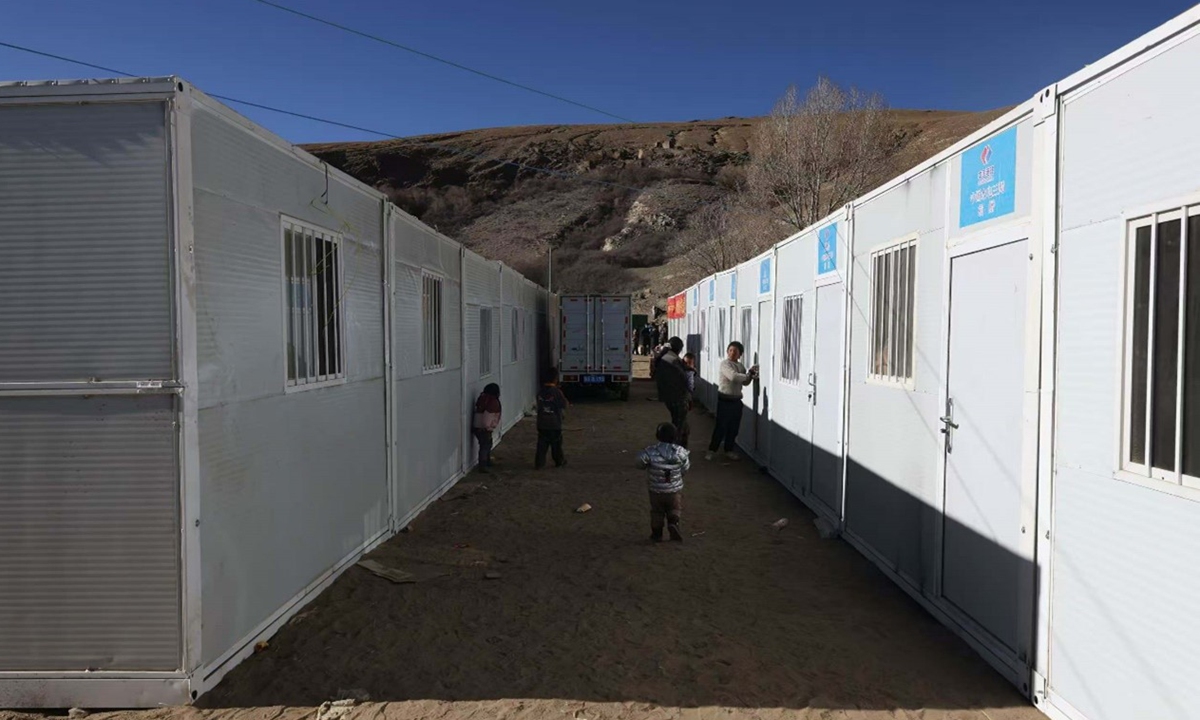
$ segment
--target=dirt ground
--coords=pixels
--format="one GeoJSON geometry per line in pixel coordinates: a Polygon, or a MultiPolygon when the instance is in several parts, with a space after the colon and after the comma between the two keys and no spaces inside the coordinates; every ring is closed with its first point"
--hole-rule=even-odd
{"type": "Polygon", "coordinates": [[[704,718],[888,718],[1026,720],[1043,717],[964,645],[844,542],[819,540],[809,512],[782,487],[747,463],[705,462],[700,448],[711,429],[711,418],[693,415],[694,463],[684,495],[684,544],[651,545],[645,479],[632,462],[667,413],[641,382],[630,401],[577,403],[564,433],[569,467],[535,472],[531,460],[535,431],[527,420],[506,435],[496,451],[497,471],[489,476],[472,475],[371,557],[414,575],[418,582],[398,585],[355,566],[272,639],[267,649],[242,664],[195,707],[93,716],[126,720],[290,720],[313,716],[321,703],[350,697],[362,701],[343,719],[498,718],[561,720],[704,718]],[[782,517],[791,522],[779,532],[771,525],[782,517]],[[574,512],[588,502],[591,512],[574,512]]]}

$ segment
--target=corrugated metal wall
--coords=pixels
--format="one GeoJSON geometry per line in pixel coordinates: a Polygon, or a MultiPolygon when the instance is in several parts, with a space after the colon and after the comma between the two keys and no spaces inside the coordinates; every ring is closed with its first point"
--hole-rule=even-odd
{"type": "Polygon", "coordinates": [[[0,398],[0,584],[0,670],[174,670],[180,666],[180,634],[178,546],[179,524],[174,397],[165,395],[146,396],[0,398]]]}
{"type": "Polygon", "coordinates": [[[383,307],[381,259],[382,210],[380,201],[333,175],[328,182],[322,169],[202,106],[192,113],[195,201],[195,243],[198,339],[203,621],[202,660],[209,664],[240,644],[311,583],[389,526],[384,399],[383,307]],[[346,384],[285,393],[285,345],[281,213],[343,236],[346,384]]]}
{"type": "Polygon", "coordinates": [[[461,350],[461,261],[459,248],[398,211],[394,211],[390,229],[393,262],[392,333],[395,384],[393,441],[395,445],[397,520],[402,520],[431,499],[441,489],[460,475],[466,465],[463,414],[463,362],[461,350]],[[442,321],[444,364],[440,369],[423,370],[424,335],[422,279],[426,274],[441,279],[443,292],[442,321]]]}
{"type": "Polygon", "coordinates": [[[83,396],[114,380],[175,380],[165,108],[162,104],[0,106],[0,579],[0,670],[43,671],[124,670],[176,671],[181,665],[179,502],[174,396],[83,396]],[[15,383],[28,383],[27,389],[59,387],[60,397],[20,397],[15,383]],[[93,381],[93,389],[63,389],[63,383],[93,381]]]}
{"type": "Polygon", "coordinates": [[[942,443],[939,424],[943,357],[942,331],[947,169],[944,163],[855,208],[854,223],[855,244],[851,358],[870,358],[872,301],[871,256],[877,249],[912,234],[917,234],[916,316],[913,357],[915,372],[911,388],[888,386],[868,381],[868,362],[852,362],[848,438],[850,460],[846,480],[846,526],[916,589],[934,592],[935,532],[943,483],[938,474],[938,456],[942,443]]]}
{"type": "Polygon", "coordinates": [[[0,382],[14,382],[158,379],[173,377],[171,292],[165,111],[163,104],[148,103],[135,105],[96,104],[85,107],[40,106],[6,107],[0,117],[0,253],[0,382]]]}

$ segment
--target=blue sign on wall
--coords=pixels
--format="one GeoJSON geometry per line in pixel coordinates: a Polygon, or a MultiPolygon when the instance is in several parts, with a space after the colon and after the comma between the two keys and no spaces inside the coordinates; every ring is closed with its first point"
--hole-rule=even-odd
{"type": "Polygon", "coordinates": [[[820,275],[836,271],[837,265],[837,222],[822,229],[818,233],[818,259],[817,274],[820,275]]]}
{"type": "Polygon", "coordinates": [[[1015,212],[1015,184],[1017,152],[1017,129],[1014,127],[991,138],[964,152],[961,158],[960,207],[959,227],[965,227],[997,218],[1015,212]]]}
{"type": "Polygon", "coordinates": [[[736,270],[731,274],[731,291],[730,300],[737,300],[737,282],[738,274],[736,270]]]}
{"type": "Polygon", "coordinates": [[[693,305],[697,307],[699,306],[699,288],[695,287],[692,292],[693,298],[693,305]]]}
{"type": "Polygon", "coordinates": [[[714,302],[715,296],[715,279],[710,279],[709,286],[709,290],[708,294],[710,303],[714,302]]]}
{"type": "Polygon", "coordinates": [[[762,260],[760,264],[760,286],[759,290],[760,294],[766,294],[771,292],[771,258],[769,257],[762,260]]]}

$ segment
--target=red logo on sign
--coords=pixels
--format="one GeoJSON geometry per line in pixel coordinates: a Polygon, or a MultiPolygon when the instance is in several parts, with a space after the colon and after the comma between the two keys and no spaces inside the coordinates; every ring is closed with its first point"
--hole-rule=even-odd
{"type": "Polygon", "coordinates": [[[986,145],[981,152],[980,159],[983,165],[988,165],[992,155],[992,151],[990,145],[986,145]]]}

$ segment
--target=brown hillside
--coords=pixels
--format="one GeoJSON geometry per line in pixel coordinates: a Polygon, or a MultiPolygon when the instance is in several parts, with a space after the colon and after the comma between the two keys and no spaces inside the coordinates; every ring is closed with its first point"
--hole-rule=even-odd
{"type": "MultiPolygon", "coordinates": [[[[544,283],[547,249],[555,247],[555,289],[635,292],[652,302],[694,280],[697,274],[683,259],[679,239],[694,210],[731,192],[742,179],[751,154],[757,118],[728,118],[719,120],[629,125],[541,126],[498,128],[379,142],[338,143],[307,146],[312,153],[390,195],[405,210],[485,256],[503,261],[544,283]]],[[[937,152],[997,117],[1002,111],[982,113],[890,110],[895,136],[893,155],[879,159],[879,183],[937,152]]]]}

